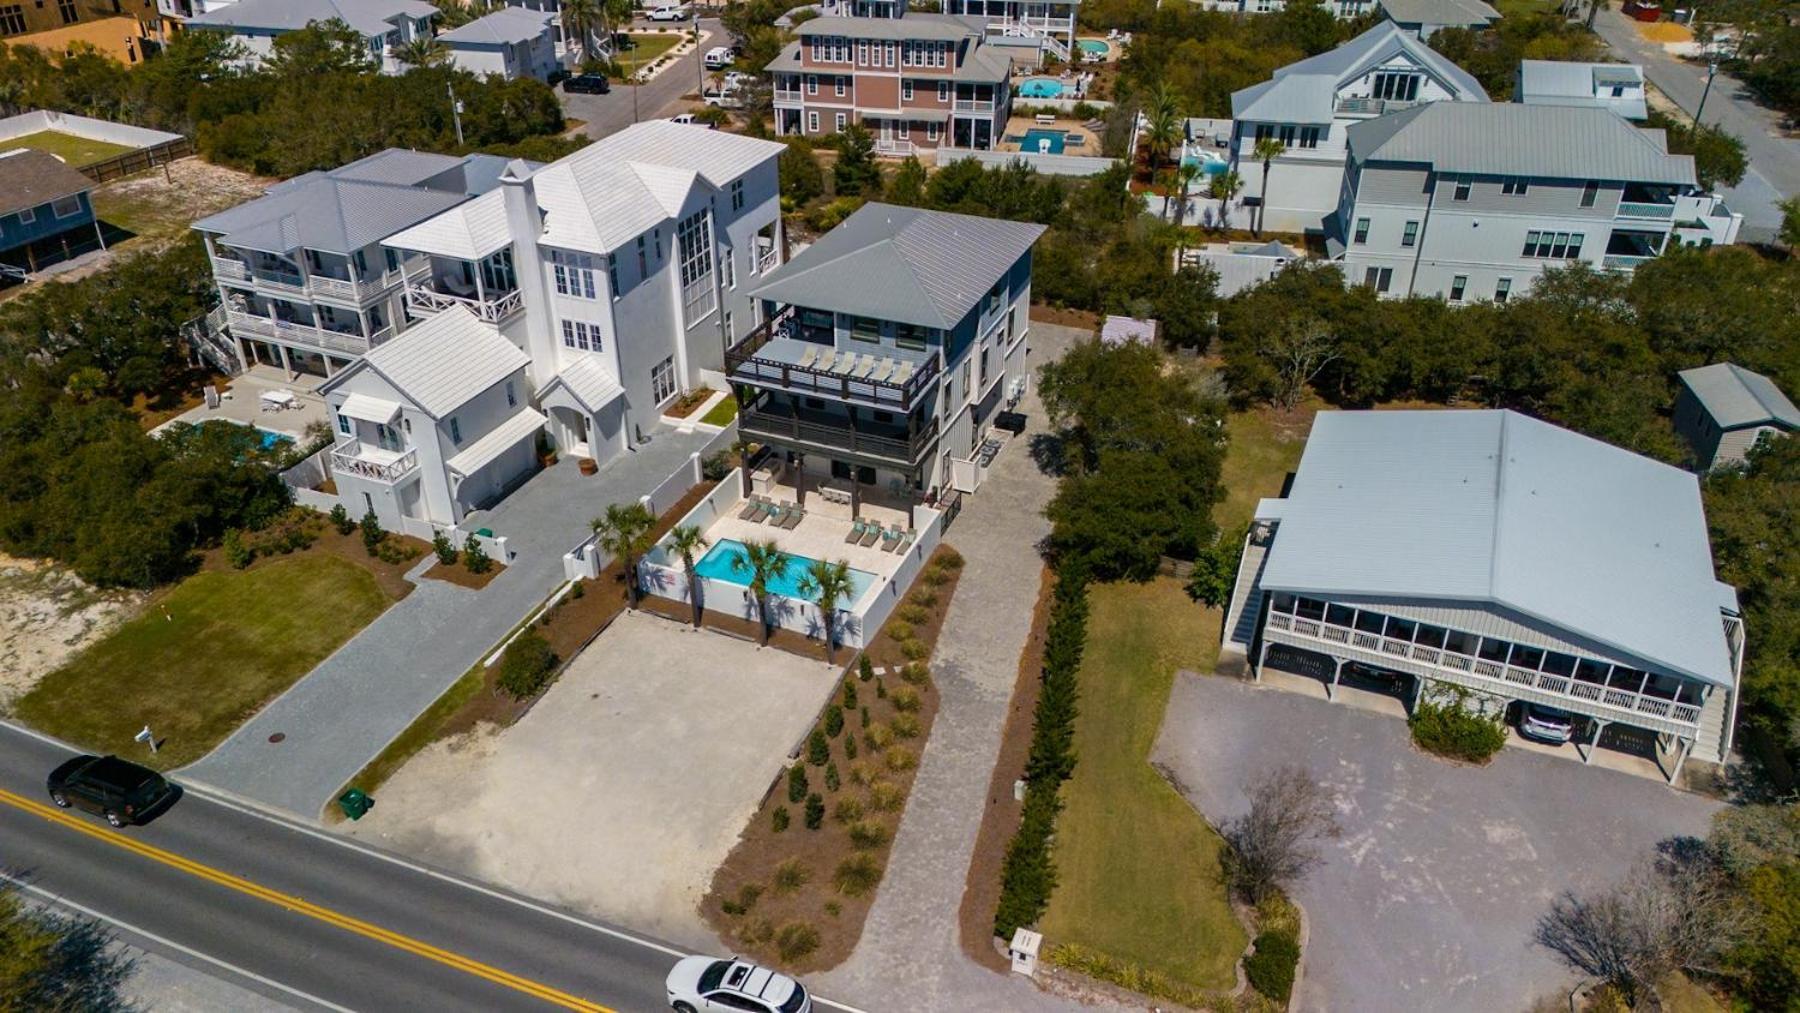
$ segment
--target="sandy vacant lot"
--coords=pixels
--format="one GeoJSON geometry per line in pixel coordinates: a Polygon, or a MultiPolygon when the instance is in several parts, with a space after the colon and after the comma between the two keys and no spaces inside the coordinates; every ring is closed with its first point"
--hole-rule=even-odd
{"type": "Polygon", "coordinates": [[[717,940],[699,919],[697,905],[711,877],[837,682],[827,666],[638,613],[624,614],[572,664],[552,689],[515,727],[498,733],[490,727],[428,747],[378,792],[376,809],[348,831],[444,867],[695,947],[717,948],[717,940]]]}
{"type": "Polygon", "coordinates": [[[0,554],[0,712],[81,648],[100,638],[137,612],[143,596],[126,592],[100,592],[59,567],[35,561],[17,559],[0,554]]]}

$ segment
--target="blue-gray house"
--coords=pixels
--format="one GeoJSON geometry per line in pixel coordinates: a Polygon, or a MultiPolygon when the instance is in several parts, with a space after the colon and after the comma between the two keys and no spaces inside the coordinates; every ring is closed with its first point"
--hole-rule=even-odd
{"type": "Polygon", "coordinates": [[[23,148],[0,153],[0,262],[30,271],[101,244],[101,239],[89,196],[94,182],[49,153],[23,148]]]}

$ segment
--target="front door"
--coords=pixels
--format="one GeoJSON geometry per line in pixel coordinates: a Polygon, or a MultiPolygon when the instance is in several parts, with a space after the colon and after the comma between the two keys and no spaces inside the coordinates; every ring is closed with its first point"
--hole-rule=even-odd
{"type": "Polygon", "coordinates": [[[885,148],[891,148],[894,141],[894,121],[885,119],[880,121],[880,137],[881,145],[885,148]]]}

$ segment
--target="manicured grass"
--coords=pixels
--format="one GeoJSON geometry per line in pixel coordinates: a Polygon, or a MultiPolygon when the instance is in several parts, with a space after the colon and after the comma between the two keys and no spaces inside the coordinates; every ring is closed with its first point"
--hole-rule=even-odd
{"type": "Polygon", "coordinates": [[[1176,669],[1210,670],[1216,660],[1220,614],[1191,602],[1176,579],[1160,579],[1147,584],[1095,585],[1090,591],[1090,620],[1080,679],[1080,711],[1075,730],[1076,771],[1064,790],[1065,809],[1058,820],[1055,847],[1058,884],[1041,925],[1050,943],[1074,943],[1198,988],[1227,989],[1234,983],[1234,964],[1247,946],[1247,936],[1233,914],[1218,871],[1222,839],[1150,765],[1147,757],[1160,728],[1176,669]]]}
{"type": "Polygon", "coordinates": [[[1503,18],[1540,13],[1553,13],[1558,10],[1558,4],[1553,0],[1495,0],[1494,5],[1503,18]]]}
{"type": "Polygon", "coordinates": [[[1227,492],[1226,498],[1214,508],[1214,519],[1222,531],[1232,532],[1249,523],[1260,499],[1279,496],[1286,476],[1297,468],[1309,423],[1306,414],[1281,415],[1271,409],[1258,407],[1247,412],[1231,414],[1227,420],[1229,443],[1221,480],[1227,492]]]}
{"type": "Polygon", "coordinates": [[[727,396],[707,412],[700,421],[706,424],[724,427],[737,417],[737,403],[735,397],[727,396]]]}
{"type": "Polygon", "coordinates": [[[681,32],[661,33],[635,33],[628,36],[636,43],[634,47],[617,52],[617,61],[627,76],[634,74],[641,68],[647,67],[682,41],[688,36],[681,32]]]}
{"type": "Polygon", "coordinates": [[[16,716],[36,728],[97,751],[117,753],[167,770],[202,757],[266,702],[283,691],[388,607],[390,600],[367,569],[324,552],[271,561],[246,570],[196,573],[153,601],[137,617],[48,676],[16,705],[16,716]],[[147,723],[163,744],[154,756],[132,738],[147,723]]]}
{"type": "Polygon", "coordinates": [[[134,147],[89,139],[56,131],[41,131],[36,133],[0,141],[0,150],[9,150],[20,147],[26,147],[56,155],[72,166],[78,167],[136,150],[134,147]]]}

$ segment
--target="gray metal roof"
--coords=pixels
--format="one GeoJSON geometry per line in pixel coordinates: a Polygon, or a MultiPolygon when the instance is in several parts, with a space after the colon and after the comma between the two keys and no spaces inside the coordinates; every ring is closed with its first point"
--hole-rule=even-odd
{"type": "Polygon", "coordinates": [[[1328,123],[1333,119],[1335,90],[1402,54],[1465,100],[1486,102],[1488,95],[1470,74],[1392,22],[1384,22],[1333,49],[1278,69],[1271,80],[1232,93],[1233,118],[1286,123],[1328,123]]]}
{"type": "Polygon", "coordinates": [[[1045,226],[876,203],[869,203],[792,260],[773,271],[752,295],[785,303],[943,329],[953,328],[1035,243],[1045,226]]]}
{"type": "Polygon", "coordinates": [[[1667,671],[1727,687],[1735,680],[1719,612],[1731,593],[1715,579],[1698,481],[1695,475],[1508,410],[1321,412],[1316,417],[1290,493],[1280,504],[1280,525],[1263,573],[1263,587],[1295,593],[1493,605],[1529,617],[1667,671]]]}
{"type": "Polygon", "coordinates": [[[834,36],[867,39],[956,41],[969,36],[980,34],[980,30],[966,21],[950,15],[931,13],[910,13],[900,18],[876,17],[825,16],[803,22],[795,31],[802,39],[815,36],[834,36]]]}
{"type": "Polygon", "coordinates": [[[533,41],[552,31],[551,26],[557,18],[554,14],[514,7],[504,7],[450,31],[437,36],[438,40],[449,46],[496,46],[533,41]]]}
{"type": "Polygon", "coordinates": [[[1668,154],[1663,132],[1637,128],[1605,108],[1509,103],[1432,103],[1351,125],[1348,130],[1349,153],[1356,162],[1382,161],[1426,164],[1438,171],[1581,180],[1593,179],[1651,183],[1696,185],[1692,156],[1668,154]]]}
{"type": "Polygon", "coordinates": [[[1718,426],[1723,429],[1772,424],[1792,430],[1800,430],[1800,409],[1767,377],[1731,363],[1717,363],[1707,366],[1681,371],[1678,375],[1718,426]]]}
{"type": "Polygon", "coordinates": [[[1502,17],[1496,9],[1481,0],[1379,0],[1382,9],[1392,21],[1400,24],[1467,27],[1488,25],[1502,17]]]}
{"type": "Polygon", "coordinates": [[[315,22],[340,20],[365,36],[383,35],[394,27],[390,20],[401,15],[417,18],[436,16],[435,6],[422,0],[236,0],[228,6],[187,19],[188,27],[251,28],[278,31],[300,30],[315,22]]]}
{"type": "Polygon", "coordinates": [[[1633,82],[1641,84],[1643,80],[1641,67],[1633,64],[1604,64],[1584,62],[1541,60],[1521,60],[1519,74],[1521,96],[1552,96],[1593,99],[1596,83],[1603,75],[1607,81],[1633,82]]]}

